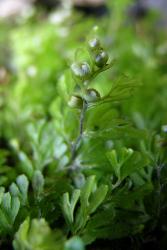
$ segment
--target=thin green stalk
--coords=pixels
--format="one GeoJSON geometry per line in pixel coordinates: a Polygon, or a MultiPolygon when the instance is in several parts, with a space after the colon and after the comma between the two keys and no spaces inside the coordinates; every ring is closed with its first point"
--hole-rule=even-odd
{"type": "Polygon", "coordinates": [[[83,101],[83,107],[81,111],[80,117],[79,130],[79,134],[77,138],[72,147],[71,161],[69,162],[73,162],[75,160],[77,152],[78,147],[82,139],[84,130],[84,124],[85,116],[87,109],[88,106],[86,101],[84,99],[83,101]]]}

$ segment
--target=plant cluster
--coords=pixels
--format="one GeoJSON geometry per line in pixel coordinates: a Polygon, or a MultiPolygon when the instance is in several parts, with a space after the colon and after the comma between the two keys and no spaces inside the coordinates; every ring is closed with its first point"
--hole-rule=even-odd
{"type": "Polygon", "coordinates": [[[55,26],[45,22],[43,27],[39,25],[33,26],[31,20],[22,27],[18,27],[11,31],[10,36],[15,54],[3,67],[6,71],[6,77],[0,89],[1,128],[0,165],[0,248],[4,249],[25,250],[73,250],[96,249],[115,249],[113,245],[118,245],[118,249],[141,249],[151,242],[161,249],[165,249],[167,243],[166,218],[166,149],[167,133],[165,113],[167,92],[165,86],[164,61],[165,45],[155,41],[156,47],[142,37],[135,35],[131,27],[124,28],[118,7],[124,6],[121,0],[113,6],[114,29],[112,23],[108,26],[112,31],[112,42],[109,38],[111,33],[102,34],[92,31],[85,43],[82,47],[76,50],[80,41],[92,25],[92,20],[73,26],[73,22],[81,18],[77,16],[72,21],[68,19],[66,24],[55,26]],[[27,44],[26,39],[22,42],[21,37],[28,38],[32,35],[27,44]],[[70,29],[72,36],[68,34],[70,29]]]}

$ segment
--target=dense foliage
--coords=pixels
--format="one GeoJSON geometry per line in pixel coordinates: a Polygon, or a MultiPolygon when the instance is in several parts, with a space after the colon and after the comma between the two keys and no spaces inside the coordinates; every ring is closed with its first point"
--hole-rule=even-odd
{"type": "Polygon", "coordinates": [[[129,1],[118,0],[114,3],[110,3],[111,15],[98,20],[93,18],[86,18],[68,9],[60,10],[47,18],[43,12],[33,13],[28,17],[17,21],[14,26],[10,23],[1,23],[0,36],[0,141],[0,249],[28,250],[73,250],[96,249],[143,249],[147,247],[164,250],[167,244],[167,174],[166,165],[167,119],[166,114],[167,86],[166,62],[167,49],[165,31],[156,28],[157,13],[151,13],[143,20],[133,20],[128,17],[126,9],[129,1]]]}

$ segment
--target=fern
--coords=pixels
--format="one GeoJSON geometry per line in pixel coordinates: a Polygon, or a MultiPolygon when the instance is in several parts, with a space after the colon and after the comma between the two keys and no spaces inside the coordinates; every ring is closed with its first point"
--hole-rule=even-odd
{"type": "Polygon", "coordinates": [[[25,206],[28,202],[28,189],[29,183],[27,178],[25,175],[21,175],[17,177],[16,181],[11,184],[9,188],[9,192],[5,192],[4,188],[1,188],[0,203],[0,232],[3,233],[11,233],[12,230],[17,216],[21,207],[25,206]]]}
{"type": "Polygon", "coordinates": [[[75,233],[81,234],[85,227],[92,213],[94,213],[97,209],[103,202],[105,198],[108,191],[108,186],[106,185],[100,185],[98,188],[96,183],[95,176],[89,176],[84,185],[81,189],[81,190],[74,189],[72,195],[71,200],[69,200],[69,193],[65,193],[63,196],[62,205],[62,209],[67,222],[71,229],[72,233],[77,234],[75,233]],[[80,205],[76,212],[76,206],[78,202],[79,201],[80,201],[80,205]],[[74,216],[74,210],[76,213],[75,219],[74,216]]]}
{"type": "Polygon", "coordinates": [[[31,222],[30,218],[27,218],[20,226],[19,230],[18,231],[15,235],[14,241],[13,242],[13,246],[15,250],[21,250],[19,249],[25,250],[29,249],[44,250],[53,250],[51,249],[59,250],[63,250],[63,238],[60,232],[59,232],[55,235],[51,230],[47,223],[44,219],[33,219],[31,222]],[[34,239],[34,235],[36,236],[34,239]]]}

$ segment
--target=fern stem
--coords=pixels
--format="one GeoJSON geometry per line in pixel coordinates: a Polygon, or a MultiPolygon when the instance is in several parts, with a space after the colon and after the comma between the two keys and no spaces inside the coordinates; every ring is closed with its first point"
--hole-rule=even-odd
{"type": "Polygon", "coordinates": [[[84,124],[85,116],[87,109],[88,105],[86,101],[84,99],[83,101],[83,105],[80,116],[79,129],[79,134],[77,138],[72,147],[71,161],[69,162],[73,162],[75,160],[78,147],[82,139],[84,130],[84,124]]]}

